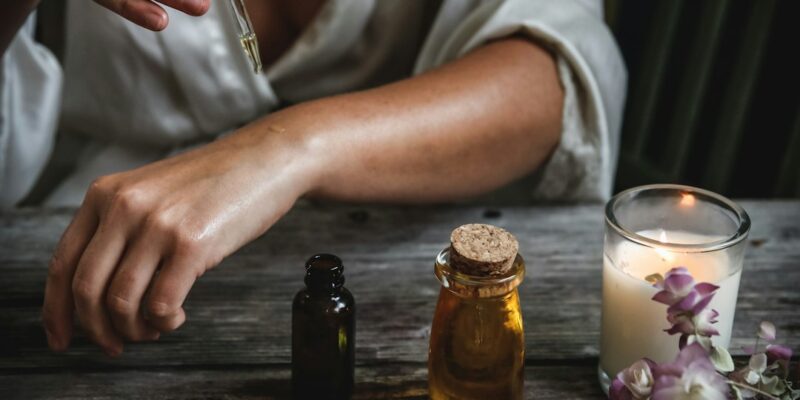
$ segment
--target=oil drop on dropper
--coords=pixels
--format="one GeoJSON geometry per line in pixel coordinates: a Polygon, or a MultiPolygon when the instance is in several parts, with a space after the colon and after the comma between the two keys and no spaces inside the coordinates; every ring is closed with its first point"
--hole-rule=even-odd
{"type": "Polygon", "coordinates": [[[234,12],[237,24],[239,39],[245,53],[249,59],[253,67],[253,71],[257,74],[261,72],[262,66],[258,42],[250,19],[243,0],[230,0],[230,4],[234,12]]]}

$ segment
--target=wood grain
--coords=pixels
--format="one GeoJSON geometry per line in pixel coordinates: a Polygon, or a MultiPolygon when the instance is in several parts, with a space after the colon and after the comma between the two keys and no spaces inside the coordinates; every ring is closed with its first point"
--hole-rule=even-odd
{"type": "MultiPolygon", "coordinates": [[[[248,380],[281,379],[290,360],[290,305],[293,294],[302,287],[303,263],[313,253],[330,252],[339,255],[345,262],[346,286],[353,292],[358,305],[357,362],[363,375],[376,368],[399,380],[396,393],[404,393],[406,372],[410,387],[423,388],[428,332],[439,287],[433,273],[433,258],[448,243],[450,231],[461,224],[475,222],[497,225],[515,234],[529,269],[520,290],[526,333],[528,375],[559,377],[558,367],[566,371],[577,365],[584,381],[563,385],[562,397],[582,398],[582,386],[595,391],[594,364],[597,358],[600,321],[600,274],[603,234],[603,214],[601,206],[586,205],[503,208],[489,210],[479,207],[367,208],[309,205],[296,208],[262,237],[239,251],[199,280],[186,302],[188,320],[185,326],[155,343],[129,344],[121,358],[107,359],[80,334],[68,352],[56,355],[47,350],[39,318],[47,261],[56,242],[70,219],[72,210],[26,210],[0,214],[0,376],[0,389],[17,382],[30,385],[52,379],[98,385],[98,397],[114,391],[96,383],[103,380],[145,379],[151,368],[162,368],[171,380],[193,384],[213,376],[225,385],[248,385],[248,380]],[[97,372],[63,374],[76,368],[97,372]]],[[[768,318],[776,324],[781,342],[800,350],[800,208],[799,201],[742,201],[754,224],[748,243],[731,350],[741,355],[740,346],[749,344],[759,321],[768,318]]],[[[154,396],[142,396],[156,399],[158,386],[145,388],[154,396]]],[[[231,398],[248,398],[246,393],[231,398]]]]}
{"type": "MultiPolygon", "coordinates": [[[[103,371],[59,371],[51,373],[25,374],[0,376],[0,397],[7,399],[112,399],[126,398],[131,399],[290,399],[290,366],[282,366],[240,366],[199,369],[146,369],[103,371]]],[[[394,364],[390,363],[357,367],[354,399],[427,399],[427,368],[417,363],[394,364]]],[[[575,365],[527,366],[525,388],[526,398],[541,400],[586,399],[604,399],[595,378],[595,364],[575,365]]]]}

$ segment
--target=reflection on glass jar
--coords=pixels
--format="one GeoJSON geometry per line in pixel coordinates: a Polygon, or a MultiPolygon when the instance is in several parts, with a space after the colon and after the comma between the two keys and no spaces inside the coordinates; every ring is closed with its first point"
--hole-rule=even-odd
{"type": "Polygon", "coordinates": [[[522,318],[517,288],[523,279],[525,268],[522,257],[517,254],[511,268],[501,276],[479,276],[467,275],[457,271],[449,264],[449,248],[442,251],[436,258],[435,273],[442,285],[431,330],[428,364],[429,391],[431,399],[523,399],[525,345],[522,318]]]}

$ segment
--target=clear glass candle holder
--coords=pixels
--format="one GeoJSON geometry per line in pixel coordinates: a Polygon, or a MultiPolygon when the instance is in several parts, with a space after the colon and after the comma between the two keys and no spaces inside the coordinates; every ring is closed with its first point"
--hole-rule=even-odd
{"type": "Polygon", "coordinates": [[[744,256],[744,244],[750,228],[750,219],[741,207],[721,195],[706,190],[681,185],[660,184],[637,187],[621,192],[607,203],[605,211],[606,219],[603,272],[601,341],[598,374],[602,388],[607,393],[611,381],[618,373],[645,356],[659,363],[673,360],[678,352],[679,335],[669,335],[663,330],[671,327],[666,318],[667,306],[651,300],[658,290],[646,278],[655,274],[663,276],[672,268],[685,267],[697,282],[710,282],[720,287],[709,306],[720,313],[715,326],[721,335],[713,337],[713,343],[727,347],[730,341],[744,256]]]}

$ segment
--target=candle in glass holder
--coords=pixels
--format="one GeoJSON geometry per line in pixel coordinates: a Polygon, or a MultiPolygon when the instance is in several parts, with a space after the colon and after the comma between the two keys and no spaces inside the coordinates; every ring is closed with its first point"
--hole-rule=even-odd
{"type": "Polygon", "coordinates": [[[601,342],[599,373],[601,383],[605,389],[616,374],[637,360],[646,357],[660,363],[673,360],[678,352],[679,335],[670,335],[663,331],[671,326],[666,318],[667,306],[651,299],[659,290],[653,286],[654,276],[664,276],[672,268],[685,267],[696,282],[708,282],[720,286],[709,307],[720,312],[715,327],[721,335],[713,337],[714,344],[728,347],[730,340],[742,267],[743,243],[749,228],[749,220],[745,212],[734,203],[716,194],[699,189],[676,185],[651,185],[632,189],[619,194],[610,201],[606,209],[607,224],[604,254],[601,342]]]}

